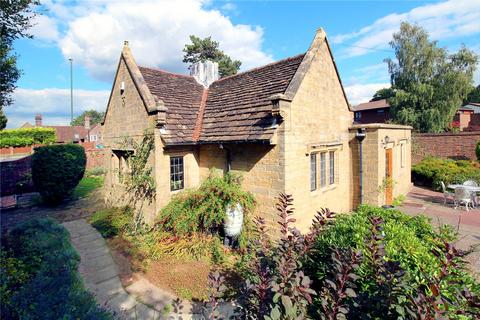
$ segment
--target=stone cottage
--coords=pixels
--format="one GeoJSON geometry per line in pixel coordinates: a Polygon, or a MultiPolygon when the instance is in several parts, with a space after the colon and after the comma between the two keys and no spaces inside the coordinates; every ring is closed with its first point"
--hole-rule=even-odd
{"type": "Polygon", "coordinates": [[[268,222],[273,224],[275,220],[275,198],[281,191],[293,195],[298,227],[304,230],[308,228],[316,211],[324,206],[339,212],[347,212],[359,205],[361,193],[364,202],[380,205],[387,203],[398,195],[407,193],[410,186],[410,152],[411,148],[410,127],[383,124],[360,126],[353,125],[353,117],[324,30],[318,29],[308,52],[218,80],[217,64],[209,62],[192,67],[192,75],[182,75],[137,65],[126,41],[122,50],[103,125],[107,175],[105,181],[106,196],[110,202],[119,203],[124,200],[123,186],[117,175],[123,170],[128,153],[119,142],[122,137],[141,137],[145,128],[152,128],[154,134],[155,150],[150,158],[156,186],[156,196],[153,202],[145,206],[148,219],[152,220],[160,209],[165,206],[173,195],[186,189],[198,186],[212,168],[236,171],[243,173],[243,187],[254,194],[258,202],[256,213],[265,217],[268,222]],[[363,144],[363,171],[360,175],[360,139],[356,138],[359,132],[367,134],[363,144]],[[384,189],[380,188],[387,175],[395,181],[384,189]]]}

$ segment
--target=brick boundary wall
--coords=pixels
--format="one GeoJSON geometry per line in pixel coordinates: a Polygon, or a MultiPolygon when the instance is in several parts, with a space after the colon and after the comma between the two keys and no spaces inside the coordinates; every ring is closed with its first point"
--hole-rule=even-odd
{"type": "Polygon", "coordinates": [[[104,164],[105,150],[101,149],[86,149],[85,151],[87,159],[86,169],[100,168],[104,166],[104,164]]]}
{"type": "Polygon", "coordinates": [[[34,187],[31,178],[31,162],[32,156],[26,156],[19,159],[2,161],[0,164],[0,182],[1,196],[10,195],[34,191],[34,187]]]}
{"type": "Polygon", "coordinates": [[[412,135],[412,164],[415,164],[419,162],[425,157],[430,155],[443,158],[462,159],[476,159],[475,148],[478,141],[480,141],[480,131],[474,131],[472,132],[444,133],[432,134],[428,133],[412,135]]]}

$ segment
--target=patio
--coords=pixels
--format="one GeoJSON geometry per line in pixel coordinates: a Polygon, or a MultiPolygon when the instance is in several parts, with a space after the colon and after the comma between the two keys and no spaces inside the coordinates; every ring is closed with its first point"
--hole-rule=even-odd
{"type": "Polygon", "coordinates": [[[398,209],[407,214],[412,215],[422,214],[431,218],[432,222],[435,226],[446,224],[452,225],[459,233],[459,239],[455,245],[460,249],[466,250],[473,245],[478,246],[476,251],[469,256],[467,260],[471,263],[473,270],[477,273],[477,277],[480,278],[480,208],[475,208],[468,211],[460,207],[456,209],[453,208],[453,202],[447,202],[447,206],[443,204],[444,198],[442,193],[433,191],[429,189],[413,186],[411,190],[408,194],[405,201],[398,209]]]}

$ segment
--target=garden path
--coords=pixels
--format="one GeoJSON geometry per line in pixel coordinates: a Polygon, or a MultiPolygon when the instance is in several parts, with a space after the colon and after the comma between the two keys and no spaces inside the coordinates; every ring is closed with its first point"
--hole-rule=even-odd
{"type": "MultiPolygon", "coordinates": [[[[160,289],[149,282],[145,279],[141,278],[126,288],[123,287],[120,280],[118,268],[114,261],[105,241],[97,230],[92,227],[85,219],[81,219],[62,223],[70,233],[72,243],[81,258],[79,271],[85,281],[85,285],[90,292],[95,295],[98,303],[105,306],[114,312],[121,319],[151,320],[156,319],[205,319],[203,305],[181,301],[171,294],[160,289]]],[[[231,314],[233,308],[223,304],[219,309],[220,314],[231,314]]]]}

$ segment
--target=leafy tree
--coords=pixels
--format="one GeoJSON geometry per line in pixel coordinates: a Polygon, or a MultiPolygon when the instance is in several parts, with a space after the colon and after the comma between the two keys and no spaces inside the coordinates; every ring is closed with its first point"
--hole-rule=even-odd
{"type": "Polygon", "coordinates": [[[370,101],[376,101],[384,99],[388,99],[396,95],[393,89],[391,88],[383,88],[381,89],[380,89],[375,93],[370,101]]]}
{"type": "Polygon", "coordinates": [[[8,120],[3,111],[3,106],[0,105],[0,130],[2,130],[6,127],[7,123],[8,120]]]}
{"type": "Polygon", "coordinates": [[[466,101],[464,101],[465,103],[470,102],[480,103],[480,85],[476,86],[478,87],[472,87],[472,89],[470,93],[468,95],[466,101]]]}
{"type": "Polygon", "coordinates": [[[219,43],[213,40],[209,37],[202,39],[196,36],[192,35],[190,36],[191,44],[186,44],[183,50],[185,53],[183,60],[184,64],[189,62],[190,66],[197,62],[201,61],[203,62],[209,60],[219,63],[219,72],[221,77],[232,75],[237,73],[241,65],[241,61],[237,60],[233,60],[227,55],[219,49],[219,43]]]}
{"type": "Polygon", "coordinates": [[[479,58],[464,46],[456,53],[450,54],[446,49],[437,47],[437,42],[430,40],[427,32],[419,26],[403,22],[400,27],[400,31],[393,35],[393,39],[390,43],[395,52],[396,60],[386,59],[391,77],[391,85],[396,95],[389,100],[391,106],[390,111],[394,122],[410,125],[420,132],[441,132],[446,129],[451,122],[456,111],[468,94],[473,81],[473,75],[479,58]]]}
{"type": "Polygon", "coordinates": [[[38,0],[0,0],[0,106],[6,106],[12,104],[12,99],[11,94],[16,87],[15,84],[19,78],[21,73],[16,64],[17,56],[12,51],[14,40],[25,37],[32,38],[32,35],[28,33],[28,29],[32,26],[32,19],[35,15],[32,8],[36,5],[40,5],[38,0]]]}
{"type": "Polygon", "coordinates": [[[72,126],[83,126],[84,122],[85,116],[89,116],[90,118],[90,126],[92,127],[96,124],[101,123],[104,117],[105,113],[106,112],[101,112],[91,109],[92,110],[85,111],[80,115],[73,119],[71,123],[72,126]]]}

